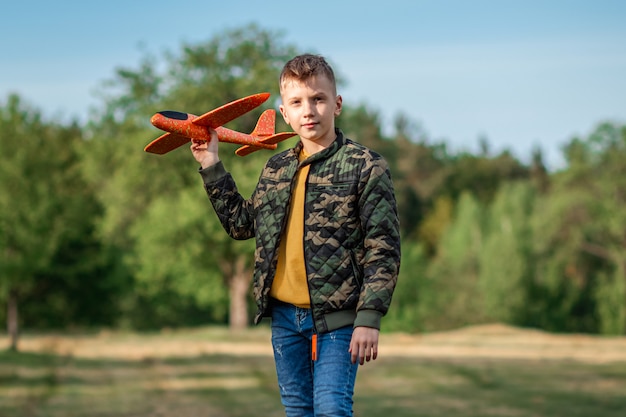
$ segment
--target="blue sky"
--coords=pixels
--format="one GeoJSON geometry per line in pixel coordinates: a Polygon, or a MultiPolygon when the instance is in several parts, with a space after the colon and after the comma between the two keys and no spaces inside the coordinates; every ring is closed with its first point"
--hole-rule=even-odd
{"type": "Polygon", "coordinates": [[[310,2],[224,0],[178,2],[154,0],[91,2],[70,0],[57,2],[24,0],[3,5],[0,32],[0,103],[4,103],[8,93],[15,93],[50,117],[86,119],[90,107],[98,103],[95,90],[121,66],[136,67],[146,52],[159,56],[164,51],[176,52],[182,42],[203,42],[225,29],[232,29],[254,22],[266,29],[283,32],[283,40],[302,50],[325,54],[348,83],[340,92],[348,105],[364,103],[380,112],[387,125],[400,111],[419,123],[432,141],[445,141],[454,150],[478,150],[478,137],[486,137],[494,153],[507,148],[520,158],[527,161],[534,146],[541,146],[551,168],[563,164],[560,147],[575,135],[587,136],[600,121],[626,122],[626,2],[617,0],[487,1],[429,0],[365,2],[361,1],[321,0],[310,2]]]}

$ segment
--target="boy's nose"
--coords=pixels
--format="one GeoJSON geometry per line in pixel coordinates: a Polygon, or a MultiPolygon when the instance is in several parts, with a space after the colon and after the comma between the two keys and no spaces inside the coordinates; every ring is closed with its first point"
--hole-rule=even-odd
{"type": "Polygon", "coordinates": [[[305,101],[304,104],[304,113],[308,115],[314,113],[314,109],[315,107],[313,102],[311,101],[305,101]]]}

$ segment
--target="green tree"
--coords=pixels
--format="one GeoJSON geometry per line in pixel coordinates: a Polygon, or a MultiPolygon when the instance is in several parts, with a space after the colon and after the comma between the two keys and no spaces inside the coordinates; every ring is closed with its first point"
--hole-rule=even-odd
{"type": "MultiPolygon", "coordinates": [[[[131,227],[130,234],[136,241],[135,254],[129,258],[136,273],[136,291],[143,299],[163,300],[166,294],[174,294],[183,301],[187,300],[203,310],[206,317],[218,322],[224,322],[227,313],[223,307],[227,301],[227,293],[222,281],[211,277],[220,276],[217,266],[222,251],[215,247],[214,235],[223,232],[217,229],[217,224],[206,221],[208,208],[206,198],[198,189],[186,188],[179,193],[176,199],[166,198],[154,199],[143,216],[131,227]],[[213,226],[215,230],[207,230],[207,226],[213,226]]],[[[147,324],[155,324],[176,326],[181,318],[177,311],[181,302],[164,302],[157,306],[155,314],[147,324]]],[[[193,317],[188,317],[186,323],[193,321],[193,317]]]]}
{"type": "MultiPolygon", "coordinates": [[[[86,247],[79,242],[90,229],[90,211],[95,209],[80,173],[76,148],[82,140],[81,130],[75,125],[65,126],[43,120],[40,112],[23,104],[18,96],[13,95],[8,97],[6,105],[0,109],[0,152],[3,156],[3,162],[0,166],[0,299],[7,304],[7,325],[11,340],[11,349],[17,349],[20,318],[18,314],[20,301],[37,294],[42,289],[52,285],[51,278],[66,282],[89,269],[89,263],[71,257],[71,252],[85,253],[86,247]],[[56,266],[65,267],[66,276],[55,275],[56,266]]],[[[70,301],[61,297],[62,303],[70,301]]]]}
{"type": "Polygon", "coordinates": [[[541,202],[535,222],[535,243],[540,259],[536,290],[548,295],[546,302],[551,303],[556,307],[550,310],[558,314],[545,326],[555,330],[578,331],[599,331],[609,334],[623,334],[626,330],[626,243],[624,232],[626,228],[626,215],[623,208],[626,202],[626,169],[623,162],[626,155],[626,128],[609,123],[602,123],[586,138],[573,138],[564,148],[568,167],[551,179],[551,191],[541,202]]]}
{"type": "Polygon", "coordinates": [[[385,331],[394,331],[413,332],[422,331],[428,328],[426,322],[428,311],[424,311],[424,307],[428,305],[423,299],[432,295],[431,291],[424,287],[430,283],[426,278],[426,272],[428,265],[428,259],[422,246],[418,242],[404,239],[402,243],[402,259],[399,277],[394,294],[392,304],[382,326],[385,331]]]}
{"type": "Polygon", "coordinates": [[[589,224],[594,221],[587,208],[591,203],[588,193],[573,189],[562,189],[556,183],[553,191],[539,200],[532,220],[533,250],[535,257],[533,280],[529,288],[529,302],[526,321],[528,325],[552,331],[596,332],[597,328],[594,317],[594,290],[601,265],[595,257],[591,256],[582,249],[589,224]]]}
{"type": "Polygon", "coordinates": [[[443,234],[435,257],[428,265],[426,276],[419,298],[423,311],[422,315],[425,330],[437,330],[453,328],[485,321],[485,301],[479,283],[481,253],[484,247],[485,234],[484,227],[484,210],[480,203],[469,193],[463,193],[460,198],[452,222],[443,234]]]}
{"type": "Polygon", "coordinates": [[[524,312],[527,305],[530,301],[528,295],[528,281],[533,272],[532,243],[532,232],[531,221],[535,200],[533,186],[528,182],[515,182],[503,185],[487,211],[485,232],[486,236],[480,259],[480,284],[485,304],[486,314],[490,320],[514,324],[523,324],[524,312]]]}
{"type": "Polygon", "coordinates": [[[456,200],[459,195],[464,192],[470,192],[484,203],[490,203],[503,182],[514,180],[525,179],[529,177],[529,169],[522,164],[509,153],[505,151],[494,157],[486,155],[476,155],[465,153],[453,156],[448,164],[448,172],[442,186],[442,191],[450,195],[456,200]]]}
{"type": "Polygon", "coordinates": [[[454,209],[452,199],[447,196],[440,196],[435,200],[433,208],[428,212],[425,218],[420,225],[418,237],[424,245],[426,249],[426,253],[432,258],[436,253],[437,247],[441,238],[451,222],[454,209]]]}

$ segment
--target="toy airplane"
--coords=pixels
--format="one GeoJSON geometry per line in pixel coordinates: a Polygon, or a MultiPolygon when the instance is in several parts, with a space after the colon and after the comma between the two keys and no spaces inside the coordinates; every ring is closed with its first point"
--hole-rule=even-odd
{"type": "Polygon", "coordinates": [[[164,111],[156,113],[151,119],[151,123],[156,127],[167,132],[150,143],[143,149],[148,153],[165,154],[189,142],[192,138],[207,141],[211,140],[209,128],[216,130],[219,141],[244,145],[235,151],[237,155],[244,156],[261,149],[276,149],[278,143],[297,134],[293,132],[287,132],[275,133],[275,110],[269,109],[262,113],[253,131],[247,134],[222,127],[227,123],[259,106],[269,98],[270,93],[258,93],[226,104],[200,116],[174,111],[164,111]]]}

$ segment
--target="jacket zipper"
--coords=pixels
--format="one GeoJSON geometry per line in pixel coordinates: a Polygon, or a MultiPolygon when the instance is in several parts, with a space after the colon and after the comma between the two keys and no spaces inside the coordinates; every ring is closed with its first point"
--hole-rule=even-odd
{"type": "MultiPolygon", "coordinates": [[[[304,258],[305,276],[308,292],[313,329],[313,333],[311,339],[311,361],[317,361],[318,357],[318,343],[317,336],[318,332],[317,330],[315,312],[313,300],[311,294],[310,284],[308,278],[309,275],[308,270],[308,265],[306,253],[306,247],[304,239],[306,235],[306,228],[304,223],[302,224],[303,230],[303,243],[302,241],[304,258]]],[[[310,173],[310,167],[307,173],[307,177],[304,182],[305,189],[304,190],[303,218],[307,219],[307,204],[308,176],[310,173]]],[[[302,169],[300,165],[298,169],[302,169]]],[[[293,179],[292,181],[292,187],[293,185],[293,179]]]]}

